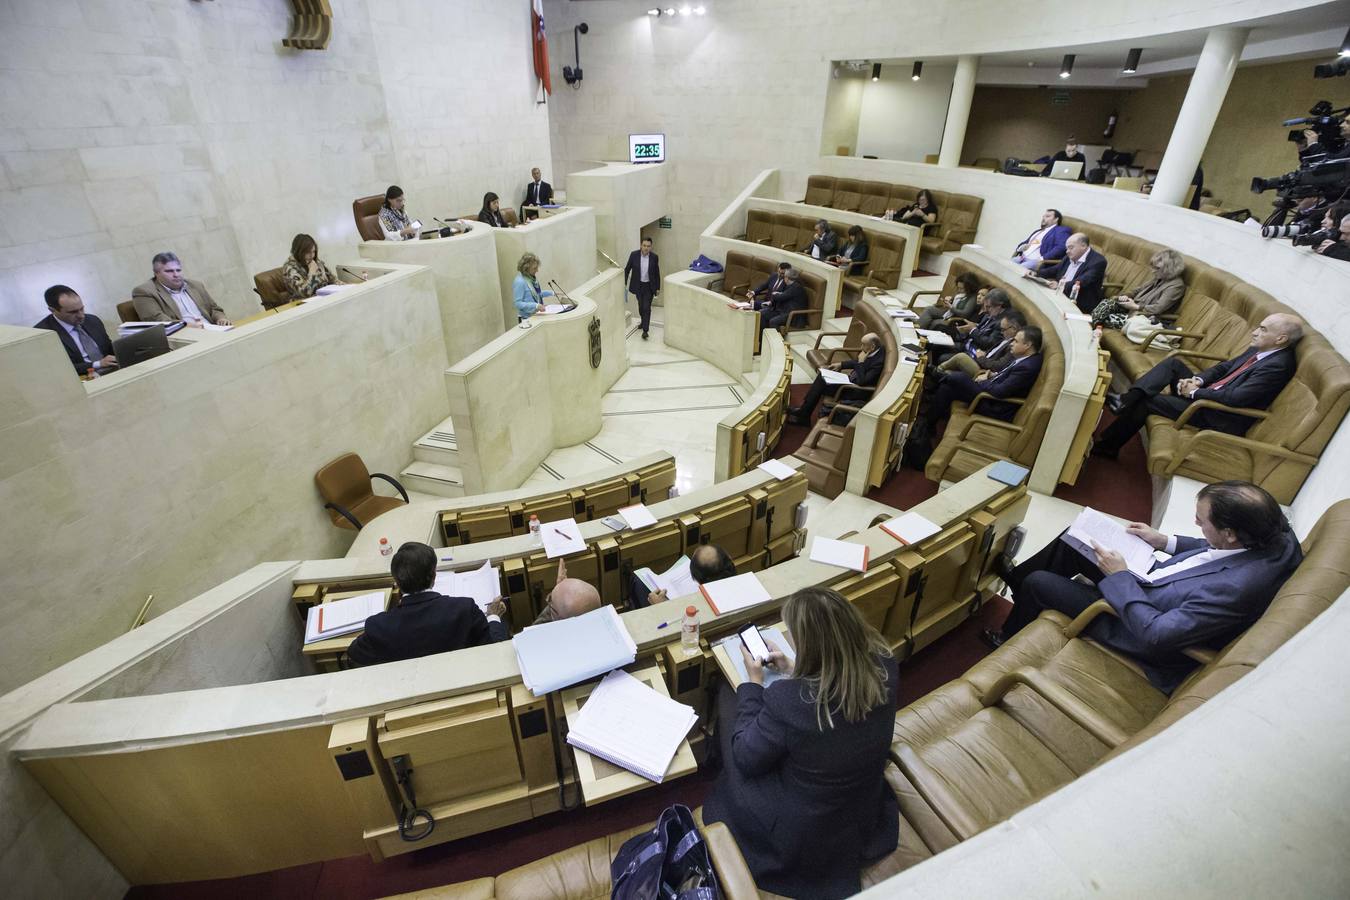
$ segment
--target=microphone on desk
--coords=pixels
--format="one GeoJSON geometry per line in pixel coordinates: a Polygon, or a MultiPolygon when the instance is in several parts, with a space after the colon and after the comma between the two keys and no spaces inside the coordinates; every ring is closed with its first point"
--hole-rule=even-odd
{"type": "Polygon", "coordinates": [[[448,223],[433,216],[432,219],[436,224],[442,226],[439,233],[441,237],[448,237],[460,232],[458,226],[454,224],[448,223]]]}

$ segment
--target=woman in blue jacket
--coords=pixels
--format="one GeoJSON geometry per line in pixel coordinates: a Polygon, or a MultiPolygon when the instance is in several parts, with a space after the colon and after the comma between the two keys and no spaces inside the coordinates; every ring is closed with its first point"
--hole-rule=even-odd
{"type": "Polygon", "coordinates": [[[766,666],[788,676],[764,687],[764,664],[743,652],[748,678],[733,694],[725,685],[718,702],[718,739],[724,768],[704,805],[704,822],[726,822],[761,889],[796,898],[843,898],[859,892],[862,867],[894,850],[898,842],[898,801],[884,779],[897,702],[897,665],[882,638],[841,594],[822,588],[807,588],[794,593],[783,606],[783,618],[797,649],[795,664],[774,647],[766,666]]]}
{"type": "Polygon", "coordinates": [[[532,253],[526,252],[520,259],[517,266],[518,272],[513,281],[513,299],[520,321],[526,319],[541,311],[544,305],[543,298],[554,297],[553,291],[541,290],[536,277],[541,261],[532,253]]]}

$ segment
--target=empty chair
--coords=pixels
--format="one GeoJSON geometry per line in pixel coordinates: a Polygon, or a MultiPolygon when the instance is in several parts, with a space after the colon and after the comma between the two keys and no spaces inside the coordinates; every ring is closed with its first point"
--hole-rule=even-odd
{"type": "Polygon", "coordinates": [[[878,217],[884,214],[888,207],[890,191],[890,185],[883,182],[868,181],[862,184],[862,195],[859,210],[861,214],[878,217]]]}
{"type": "Polygon", "coordinates": [[[849,211],[858,211],[861,203],[862,195],[861,183],[855,179],[838,179],[836,183],[834,196],[830,204],[831,208],[849,211]]]}
{"type": "Polygon", "coordinates": [[[384,240],[384,234],[379,222],[379,212],[385,201],[385,194],[378,194],[354,200],[352,205],[356,228],[361,239],[369,241],[384,240]]]}
{"type": "Polygon", "coordinates": [[[348,452],[328,463],[315,474],[314,479],[332,523],[341,528],[358,530],[377,516],[409,502],[408,493],[396,479],[382,473],[370,473],[359,455],[348,452]],[[373,493],[371,481],[376,478],[386,481],[396,488],[402,499],[379,496],[373,493]]]}
{"type": "Polygon", "coordinates": [[[749,241],[757,243],[766,244],[771,243],[773,232],[773,214],[763,210],[750,209],[747,213],[747,229],[744,238],[749,241]]]}
{"type": "Polygon", "coordinates": [[[806,195],[802,202],[806,204],[818,206],[830,206],[834,193],[836,180],[833,176],[813,175],[808,177],[806,195]]]}
{"type": "Polygon", "coordinates": [[[753,274],[751,267],[753,259],[747,254],[736,251],[729,251],[726,256],[724,270],[721,277],[710,283],[709,287],[731,297],[742,296],[758,284],[752,282],[753,274]]]}
{"type": "Polygon", "coordinates": [[[772,236],[771,244],[780,249],[795,249],[798,245],[799,226],[801,217],[787,213],[778,213],[773,216],[772,236]]]}
{"type": "Polygon", "coordinates": [[[118,303],[116,308],[121,322],[129,322],[138,321],[138,316],[135,309],[134,301],[126,300],[118,303]]]}

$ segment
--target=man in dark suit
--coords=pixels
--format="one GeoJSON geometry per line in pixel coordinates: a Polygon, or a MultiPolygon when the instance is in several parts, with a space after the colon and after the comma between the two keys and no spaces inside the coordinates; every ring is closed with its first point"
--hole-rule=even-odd
{"type": "Polygon", "coordinates": [[[825,260],[834,255],[838,245],[838,236],[830,227],[829,223],[823,219],[819,219],[815,224],[813,237],[811,243],[802,251],[808,255],[819,260],[825,260]]]}
{"type": "Polygon", "coordinates": [[[1147,577],[1132,574],[1119,552],[1094,545],[1093,560],[1063,540],[1055,540],[1025,562],[1003,573],[1015,603],[1000,632],[984,632],[985,641],[996,647],[1011,638],[1046,609],[1056,609],[1073,619],[1099,598],[1106,600],[1115,614],[1099,615],[1083,634],[1140,662],[1152,685],[1169,694],[1197,664],[1181,652],[1192,646],[1223,647],[1261,616],[1280,587],[1302,560],[1301,548],[1275,500],[1264,490],[1247,482],[1230,481],[1207,485],[1199,491],[1195,515],[1204,539],[1164,535],[1144,523],[1132,522],[1125,529],[1171,558],[1154,564],[1147,577]],[[1082,574],[1096,586],[1082,585],[1072,577],[1082,574]]]}
{"type": "MultiPolygon", "coordinates": [[[[1236,358],[1216,365],[1195,375],[1176,357],[1166,359],[1138,379],[1124,395],[1108,397],[1108,405],[1117,419],[1102,432],[1091,452],[1095,455],[1114,459],[1125,443],[1142,428],[1150,414],[1162,415],[1174,420],[1179,419],[1195,401],[1208,400],[1236,408],[1267,409],[1294,375],[1297,366],[1294,349],[1302,334],[1302,320],[1290,314],[1271,314],[1253,330],[1250,347],[1236,358]],[[1171,387],[1173,395],[1163,393],[1171,387]]],[[[1239,413],[1205,408],[1194,412],[1185,424],[1242,436],[1255,420],[1239,413]]]]}
{"type": "Polygon", "coordinates": [[[33,326],[56,332],[78,374],[96,376],[116,370],[118,366],[111,342],[105,327],[99,318],[85,312],[81,297],[70,287],[63,285],[52,285],[43,295],[51,313],[33,326]]]}
{"type": "Polygon", "coordinates": [[[553,190],[550,184],[542,180],[541,170],[536,167],[531,170],[532,180],[527,185],[522,206],[522,221],[537,218],[539,213],[535,210],[525,210],[523,206],[539,206],[548,205],[553,202],[553,190]]]}
{"type": "Polygon", "coordinates": [[[433,590],[437,561],[436,553],[429,545],[408,541],[400,547],[391,561],[391,572],[403,598],[396,607],[367,619],[363,633],[350,645],[347,656],[352,665],[364,666],[431,655],[509,639],[509,632],[501,620],[505,607],[501,598],[495,599],[485,614],[470,597],[446,597],[433,590]]]}
{"type": "Polygon", "coordinates": [[[945,354],[939,362],[945,362],[949,356],[962,352],[974,357],[977,351],[988,351],[1001,342],[1001,322],[1003,315],[1011,309],[1011,302],[1007,292],[1000,288],[994,288],[986,292],[981,302],[979,318],[973,322],[968,321],[953,325],[949,321],[934,323],[935,329],[946,333],[956,341],[956,348],[945,354]]]}
{"type": "Polygon", "coordinates": [[[802,286],[798,281],[800,274],[796,268],[790,266],[784,273],[783,286],[778,290],[770,293],[767,300],[760,306],[760,325],[761,331],[767,328],[777,328],[787,323],[790,312],[807,308],[808,299],[802,286]]]}
{"type": "Polygon", "coordinates": [[[792,265],[787,262],[780,262],[776,271],[757,287],[745,293],[747,300],[754,304],[756,310],[760,309],[761,305],[774,293],[782,290],[786,283],[786,272],[792,265]]]}
{"type": "MultiPolygon", "coordinates": [[[[869,332],[861,338],[862,353],[859,359],[847,359],[825,367],[834,371],[849,371],[849,382],[860,387],[872,387],[876,385],[884,368],[885,354],[882,342],[877,334],[869,332]]],[[[793,425],[811,425],[811,417],[822,395],[836,387],[827,383],[822,375],[818,374],[809,389],[801,406],[789,410],[789,420],[793,425]]],[[[840,403],[866,402],[869,392],[838,386],[842,389],[838,399],[840,403]]]]}
{"type": "Polygon", "coordinates": [[[652,301],[655,294],[659,293],[661,281],[658,255],[652,252],[652,238],[643,236],[640,243],[641,249],[630,252],[623,274],[629,292],[636,296],[640,318],[642,340],[648,340],[652,301]]]}
{"type": "Polygon", "coordinates": [[[1047,267],[1036,275],[1030,270],[1024,271],[1024,276],[1060,291],[1067,297],[1074,299],[1077,307],[1084,313],[1090,313],[1103,299],[1103,282],[1106,274],[1107,260],[1102,254],[1092,249],[1087,234],[1075,233],[1066,240],[1064,259],[1056,265],[1047,267]],[[1075,283],[1079,288],[1076,300],[1073,296],[1075,283]]]}
{"type": "Polygon", "coordinates": [[[985,371],[973,378],[962,372],[942,373],[936,392],[922,423],[916,423],[915,430],[925,430],[930,437],[935,434],[938,423],[949,418],[952,404],[957,401],[969,402],[982,392],[993,398],[982,399],[974,411],[980,415],[1011,422],[1018,408],[1017,404],[1005,402],[1005,398],[1025,398],[1038,377],[1042,363],[1041,351],[1043,336],[1040,327],[1028,325],[1018,331],[1011,344],[1013,359],[1003,370],[997,372],[985,371]]]}

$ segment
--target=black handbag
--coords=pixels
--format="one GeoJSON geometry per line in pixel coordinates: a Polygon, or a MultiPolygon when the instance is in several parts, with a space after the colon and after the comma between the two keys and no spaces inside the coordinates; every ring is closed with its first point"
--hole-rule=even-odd
{"type": "Polygon", "coordinates": [[[675,805],[664,810],[652,831],[632,837],[622,845],[611,864],[611,900],[720,900],[721,896],[707,846],[687,806],[675,805]]]}

